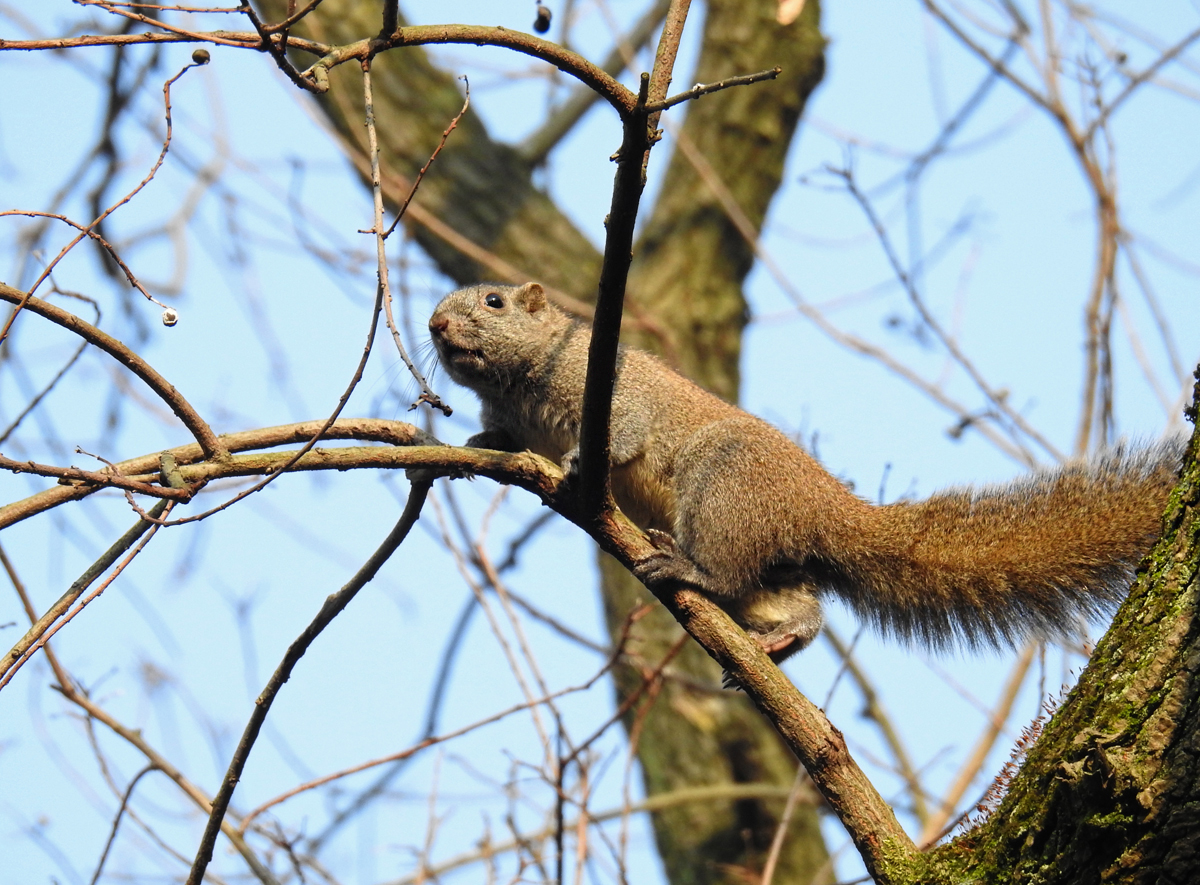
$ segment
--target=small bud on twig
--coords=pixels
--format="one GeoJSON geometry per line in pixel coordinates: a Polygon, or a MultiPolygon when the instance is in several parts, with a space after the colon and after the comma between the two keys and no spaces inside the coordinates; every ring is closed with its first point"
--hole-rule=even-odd
{"type": "Polygon", "coordinates": [[[551,24],[552,14],[550,9],[542,5],[541,0],[538,0],[535,20],[533,24],[533,29],[540,34],[544,34],[548,32],[551,24]]]}

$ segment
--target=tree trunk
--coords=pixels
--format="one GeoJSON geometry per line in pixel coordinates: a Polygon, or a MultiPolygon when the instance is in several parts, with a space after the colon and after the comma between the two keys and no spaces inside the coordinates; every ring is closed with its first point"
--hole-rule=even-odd
{"type": "MultiPolygon", "coordinates": [[[[657,332],[639,343],[658,349],[693,378],[726,398],[736,399],[741,332],[746,307],[740,289],[754,254],[711,186],[679,149],[673,152],[661,196],[637,246],[630,281],[630,311],[657,332]]],[[[776,81],[725,91],[691,103],[683,130],[690,143],[703,146],[703,157],[756,234],[782,178],[785,157],[806,99],[820,80],[824,66],[818,2],[809,0],[800,19],[786,28],[775,23],[776,0],[710,0],[700,61],[693,81],[705,82],[779,66],[784,70],[776,81]]],[[[599,275],[600,254],[531,180],[532,169],[513,148],[491,140],[479,118],[469,111],[422,185],[418,203],[425,213],[510,264],[573,297],[593,300],[599,275]]],[[[649,707],[634,707],[625,724],[638,723],[636,748],[648,795],[694,786],[751,783],[791,786],[797,763],[774,732],[740,694],[720,691],[717,667],[693,642],[688,644],[667,671],[672,675],[649,707]]],[[[783,800],[747,799],[678,805],[653,816],[657,843],[672,883],[743,882],[760,870],[783,807],[783,800]]],[[[383,168],[411,179],[429,156],[462,101],[454,78],[432,66],[422,49],[387,52],[371,65],[383,168]]],[[[329,43],[347,43],[379,31],[379,4],[360,0],[327,0],[295,31],[329,43]]],[[[828,862],[813,805],[798,807],[775,874],[777,882],[809,883],[828,862]]],[[[330,93],[318,100],[358,163],[365,157],[361,82],[356,71],[344,65],[332,71],[330,93]]],[[[462,283],[495,276],[437,232],[436,225],[409,219],[410,229],[445,274],[462,283]]],[[[605,560],[601,565],[604,606],[611,631],[621,630],[629,611],[650,595],[622,569],[605,560]]],[[[658,662],[680,635],[680,628],[662,608],[637,623],[632,646],[648,663],[658,662]]],[[[625,664],[615,673],[619,701],[642,686],[641,672],[625,664]]],[[[261,0],[258,5],[269,21],[285,18],[285,0],[261,0]]],[[[660,146],[650,162],[664,162],[660,146]]],[[[388,198],[403,196],[392,186],[388,198]]]]}
{"type": "MultiPolygon", "coordinates": [[[[941,879],[959,881],[967,870],[973,880],[1000,883],[1195,883],[1200,875],[1200,625],[1196,613],[1200,588],[1200,467],[1195,460],[1200,436],[1194,432],[1180,484],[1164,517],[1164,535],[1081,677],[1030,750],[998,808],[985,822],[930,857],[941,879]]],[[[929,881],[923,874],[912,881],[929,881]]]]}

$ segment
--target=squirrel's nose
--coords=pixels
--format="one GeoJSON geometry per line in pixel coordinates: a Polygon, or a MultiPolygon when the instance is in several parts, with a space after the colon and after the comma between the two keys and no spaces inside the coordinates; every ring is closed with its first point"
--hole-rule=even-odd
{"type": "Polygon", "coordinates": [[[430,320],[428,326],[431,333],[442,333],[446,331],[449,325],[449,321],[448,317],[434,315],[430,320]]]}

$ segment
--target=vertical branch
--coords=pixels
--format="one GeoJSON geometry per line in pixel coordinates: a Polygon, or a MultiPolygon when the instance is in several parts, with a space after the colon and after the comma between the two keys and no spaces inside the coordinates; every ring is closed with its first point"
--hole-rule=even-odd
{"type": "Polygon", "coordinates": [[[1094,150],[1094,141],[1083,141],[1072,126],[1064,125],[1064,130],[1070,140],[1094,197],[1097,222],[1097,256],[1088,298],[1085,307],[1085,373],[1082,406],[1076,437],[1076,454],[1084,454],[1093,442],[1093,430],[1097,431],[1098,442],[1105,442],[1106,431],[1111,424],[1111,356],[1109,352],[1112,306],[1112,300],[1115,296],[1115,267],[1121,230],[1115,188],[1115,178],[1106,174],[1094,150]]]}
{"type": "MultiPolygon", "coordinates": [[[[672,0],[665,19],[649,83],[649,102],[656,102],[665,99],[672,79],[673,69],[690,5],[690,0],[672,0]]],[[[656,126],[660,113],[651,114],[648,124],[652,129],[656,126]]]]}
{"type": "Polygon", "coordinates": [[[624,296],[632,254],[632,244],[637,213],[645,183],[644,158],[650,147],[645,109],[650,79],[648,74],[642,74],[636,107],[623,119],[623,140],[619,153],[610,212],[606,220],[607,233],[587,368],[581,425],[579,459],[579,509],[588,518],[595,518],[608,508],[610,496],[609,467],[610,445],[609,424],[624,296]]]}
{"type": "Polygon", "coordinates": [[[397,30],[399,21],[398,0],[385,0],[384,4],[381,36],[384,37],[391,35],[397,30]]]}
{"type": "MultiPolygon", "coordinates": [[[[368,135],[368,149],[371,171],[374,217],[372,232],[375,236],[377,265],[378,293],[383,305],[386,321],[402,361],[421,389],[421,399],[449,416],[451,411],[432,390],[424,376],[409,356],[404,346],[393,316],[389,271],[386,259],[386,241],[409,207],[426,173],[469,106],[470,99],[469,84],[463,106],[443,133],[441,140],[428,161],[415,178],[408,195],[401,205],[391,226],[384,226],[383,195],[371,73],[371,57],[362,60],[365,124],[368,135]]],[[[389,7],[393,20],[397,14],[393,0],[389,7]]],[[[385,8],[385,25],[389,14],[385,8]]]]}
{"type": "Polygon", "coordinates": [[[691,0],[672,0],[663,28],[652,75],[642,74],[635,108],[623,116],[623,135],[610,210],[606,223],[607,234],[588,361],[581,427],[579,461],[579,505],[581,513],[592,519],[607,509],[610,497],[609,468],[610,443],[609,424],[623,302],[632,255],[633,235],[641,196],[644,189],[649,152],[657,137],[655,126],[660,112],[648,116],[646,103],[665,98],[691,0]]]}

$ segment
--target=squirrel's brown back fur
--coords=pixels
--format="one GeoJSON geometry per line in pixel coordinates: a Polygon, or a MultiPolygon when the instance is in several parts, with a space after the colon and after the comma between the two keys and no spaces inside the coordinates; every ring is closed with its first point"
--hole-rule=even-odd
{"type": "MultiPolygon", "coordinates": [[[[779,430],[704,391],[647,353],[621,348],[610,425],[614,498],[623,511],[656,539],[662,553],[639,570],[643,580],[676,579],[710,594],[778,660],[806,645],[820,628],[818,597],[831,591],[887,633],[941,647],[957,639],[972,644],[1009,643],[1027,636],[1059,634],[1114,604],[1159,531],[1161,515],[1179,467],[1182,442],[1118,449],[1097,458],[1034,474],[1008,485],[940,492],[924,502],[873,506],[857,497],[779,430]]],[[[480,395],[484,429],[467,444],[513,451],[530,449],[573,469],[577,451],[590,331],[547,303],[540,285],[518,287],[486,285],[459,290],[444,298],[428,324],[441,361],[453,378],[480,395]]]]}

